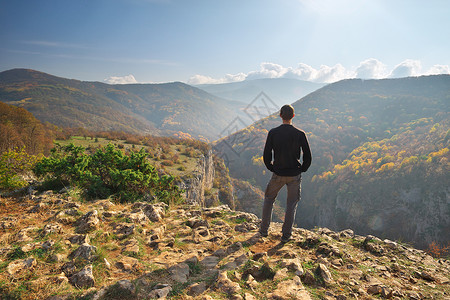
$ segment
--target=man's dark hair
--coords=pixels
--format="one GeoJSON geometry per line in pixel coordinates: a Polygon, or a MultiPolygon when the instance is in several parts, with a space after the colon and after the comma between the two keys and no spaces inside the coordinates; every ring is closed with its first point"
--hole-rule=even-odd
{"type": "Polygon", "coordinates": [[[293,118],[294,114],[294,108],[290,105],[284,105],[280,110],[280,116],[281,116],[283,120],[289,120],[293,118]]]}

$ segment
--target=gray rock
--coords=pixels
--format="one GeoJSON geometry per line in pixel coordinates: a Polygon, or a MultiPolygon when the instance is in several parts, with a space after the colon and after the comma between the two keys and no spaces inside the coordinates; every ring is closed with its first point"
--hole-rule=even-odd
{"type": "Polygon", "coordinates": [[[164,218],[165,214],[165,209],[167,205],[161,202],[157,204],[147,204],[145,205],[141,208],[146,216],[153,222],[158,222],[162,220],[164,218]]]}
{"type": "Polygon", "coordinates": [[[8,274],[12,275],[16,275],[25,270],[33,268],[37,265],[37,261],[33,258],[31,257],[24,260],[17,260],[12,262],[7,266],[7,270],[8,274]]]}
{"type": "Polygon", "coordinates": [[[31,232],[36,230],[39,228],[32,226],[21,229],[16,235],[16,242],[28,242],[33,240],[32,238],[28,236],[31,232]]]}
{"type": "Polygon", "coordinates": [[[326,285],[330,285],[330,284],[334,283],[334,281],[329,270],[328,269],[325,265],[320,263],[317,268],[316,271],[323,279],[326,285]]]}
{"type": "Polygon", "coordinates": [[[119,223],[114,226],[114,233],[118,235],[127,236],[133,234],[135,227],[135,225],[133,224],[123,223],[119,223]]]}
{"type": "Polygon", "coordinates": [[[98,214],[97,210],[94,210],[87,213],[76,221],[77,230],[76,228],[77,233],[86,233],[94,230],[97,229],[99,222],[98,214]]]}
{"type": "Polygon", "coordinates": [[[126,257],[122,257],[119,261],[116,262],[116,267],[123,270],[127,272],[130,272],[134,270],[138,265],[138,260],[135,258],[124,256],[126,257]]]}
{"type": "Polygon", "coordinates": [[[199,283],[195,283],[191,285],[187,288],[187,294],[191,296],[196,296],[202,294],[206,289],[206,284],[205,282],[201,282],[199,283]]]}
{"type": "Polygon", "coordinates": [[[201,262],[201,264],[204,268],[209,269],[215,268],[220,260],[220,258],[216,256],[212,255],[211,256],[205,257],[201,262]]]}
{"type": "Polygon", "coordinates": [[[80,245],[85,243],[89,243],[90,241],[89,236],[86,234],[78,234],[74,235],[67,239],[69,240],[71,244],[80,244],[80,245]]]}
{"type": "Polygon", "coordinates": [[[49,234],[56,233],[61,233],[62,231],[62,229],[61,225],[57,224],[46,224],[43,229],[42,232],[42,233],[44,236],[49,234]]]}
{"type": "Polygon", "coordinates": [[[93,260],[95,253],[97,249],[95,246],[90,245],[86,243],[84,243],[71,253],[69,254],[68,258],[74,260],[78,258],[80,258],[89,261],[93,260]]]}
{"type": "Polygon", "coordinates": [[[51,240],[47,240],[49,241],[46,241],[41,245],[42,249],[47,250],[51,249],[55,243],[55,242],[51,240]]]}
{"type": "Polygon", "coordinates": [[[238,283],[232,281],[228,278],[227,273],[226,271],[219,273],[216,284],[218,290],[219,290],[223,292],[229,296],[236,295],[240,293],[241,289],[238,283]]]}
{"type": "Polygon", "coordinates": [[[312,298],[310,296],[301,282],[299,277],[295,276],[292,280],[281,281],[278,285],[275,291],[267,295],[267,299],[301,299],[308,300],[312,298]]]}
{"type": "Polygon", "coordinates": [[[154,289],[148,294],[148,298],[151,299],[157,299],[166,298],[172,289],[172,288],[170,285],[166,284],[157,284],[154,289]]]}
{"type": "Polygon", "coordinates": [[[240,232],[246,233],[247,232],[254,231],[258,229],[258,226],[252,223],[250,223],[244,222],[244,223],[236,225],[234,229],[235,231],[240,232]]]}
{"type": "Polygon", "coordinates": [[[190,268],[189,270],[189,265],[186,263],[180,263],[178,264],[173,266],[168,269],[170,276],[174,281],[182,283],[186,283],[189,276],[190,268]]]}
{"type": "Polygon", "coordinates": [[[304,273],[300,260],[297,258],[293,259],[287,259],[282,261],[281,264],[282,267],[287,267],[289,270],[294,271],[297,276],[302,276],[304,273]]]}
{"type": "Polygon", "coordinates": [[[121,251],[123,253],[131,254],[131,256],[136,255],[138,254],[140,250],[138,241],[136,239],[132,238],[121,244],[124,246],[121,251]]]}
{"type": "Polygon", "coordinates": [[[36,213],[40,212],[46,208],[47,206],[46,204],[41,202],[42,203],[39,203],[33,207],[28,210],[28,213],[36,213]]]}
{"type": "Polygon", "coordinates": [[[69,278],[69,282],[73,285],[78,288],[85,288],[94,286],[95,282],[92,270],[92,265],[86,265],[80,272],[76,273],[69,278]]]}
{"type": "Polygon", "coordinates": [[[129,280],[120,280],[115,284],[113,286],[115,290],[115,293],[123,295],[125,295],[128,297],[133,297],[135,293],[135,287],[133,283],[129,280]]]}

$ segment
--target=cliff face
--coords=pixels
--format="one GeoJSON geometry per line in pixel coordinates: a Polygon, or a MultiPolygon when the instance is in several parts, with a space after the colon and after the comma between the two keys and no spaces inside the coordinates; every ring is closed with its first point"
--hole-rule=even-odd
{"type": "Polygon", "coordinates": [[[361,234],[372,234],[386,238],[411,242],[417,247],[425,249],[433,242],[443,245],[447,244],[450,239],[450,188],[438,187],[432,190],[427,188],[415,186],[377,190],[364,186],[365,193],[351,194],[341,194],[334,197],[329,197],[326,202],[317,203],[315,207],[300,203],[298,219],[300,226],[308,226],[312,225],[337,229],[351,228],[361,234]]]}
{"type": "Polygon", "coordinates": [[[205,155],[201,155],[198,161],[197,167],[195,171],[187,177],[182,178],[182,182],[180,183],[180,187],[186,191],[185,195],[187,203],[192,204],[196,204],[205,207],[205,190],[211,189],[213,185],[215,171],[214,167],[213,156],[211,149],[205,155]]]}

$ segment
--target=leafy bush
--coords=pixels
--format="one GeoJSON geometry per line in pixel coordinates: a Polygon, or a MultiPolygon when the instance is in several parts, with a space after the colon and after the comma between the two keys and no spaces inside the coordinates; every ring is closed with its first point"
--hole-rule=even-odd
{"type": "Polygon", "coordinates": [[[160,201],[167,203],[179,202],[181,198],[181,190],[173,183],[174,177],[166,175],[160,177],[153,166],[148,162],[146,153],[144,149],[126,154],[111,144],[97,150],[91,154],[86,154],[84,147],[71,144],[66,146],[57,145],[52,151],[51,156],[37,163],[33,170],[37,176],[44,176],[46,180],[58,180],[62,183],[78,186],[84,190],[87,197],[92,198],[105,198],[113,195],[122,201],[134,201],[149,197],[155,197],[160,201]]]}
{"type": "Polygon", "coordinates": [[[13,190],[19,188],[25,187],[28,183],[20,176],[30,171],[34,165],[40,158],[37,156],[28,154],[23,146],[22,148],[16,148],[7,150],[3,152],[0,156],[0,189],[7,190],[13,190]]]}

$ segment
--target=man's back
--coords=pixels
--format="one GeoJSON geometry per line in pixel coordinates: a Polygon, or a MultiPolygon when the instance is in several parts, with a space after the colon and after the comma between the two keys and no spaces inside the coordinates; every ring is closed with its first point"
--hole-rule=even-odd
{"type": "Polygon", "coordinates": [[[280,176],[295,176],[307,170],[311,163],[311,153],[305,133],[290,124],[283,124],[270,130],[268,134],[264,151],[264,163],[269,170],[280,176]],[[300,155],[303,150],[303,164],[300,163],[300,155]],[[272,149],[273,151],[273,165],[272,162],[272,149]]]}

